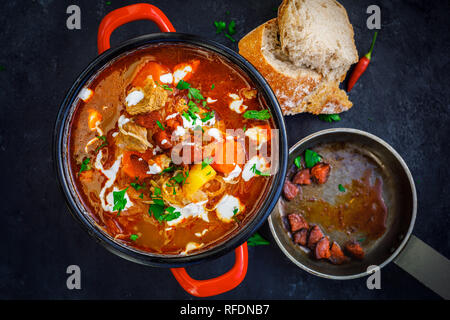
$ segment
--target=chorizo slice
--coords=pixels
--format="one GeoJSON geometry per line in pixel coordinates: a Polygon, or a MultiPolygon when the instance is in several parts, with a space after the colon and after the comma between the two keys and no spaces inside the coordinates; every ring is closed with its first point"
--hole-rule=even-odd
{"type": "Polygon", "coordinates": [[[357,241],[353,240],[349,241],[345,244],[345,249],[348,254],[357,259],[361,260],[363,259],[365,254],[364,251],[361,246],[357,241]]]}
{"type": "Polygon", "coordinates": [[[317,163],[311,170],[311,174],[315,181],[319,184],[325,184],[328,179],[330,171],[330,165],[325,163],[317,163]]]}
{"type": "Polygon", "coordinates": [[[316,259],[320,260],[321,259],[326,259],[330,258],[331,254],[330,249],[330,243],[328,237],[324,237],[316,244],[315,251],[315,255],[316,259]]]}
{"type": "Polygon", "coordinates": [[[293,234],[295,235],[293,237],[295,243],[300,245],[302,246],[306,246],[307,242],[308,230],[306,229],[302,229],[293,234]]]}
{"type": "Polygon", "coordinates": [[[288,215],[288,218],[290,225],[292,233],[302,229],[308,229],[309,227],[309,225],[305,218],[300,214],[296,213],[294,213],[288,215]]]}
{"type": "Polygon", "coordinates": [[[305,169],[301,170],[294,176],[293,181],[294,184],[307,185],[311,184],[311,179],[310,170],[308,169],[305,169]]]}
{"type": "Polygon", "coordinates": [[[307,247],[313,250],[315,246],[324,236],[323,232],[322,231],[319,226],[315,225],[311,228],[309,235],[307,247]]]}
{"type": "Polygon", "coordinates": [[[344,263],[348,261],[350,259],[346,256],[345,256],[341,248],[337,242],[333,241],[330,252],[331,254],[329,258],[329,261],[333,264],[339,265],[344,263]]]}
{"type": "Polygon", "coordinates": [[[296,196],[299,192],[299,188],[294,184],[288,180],[286,180],[284,185],[283,188],[283,194],[286,200],[290,201],[291,200],[296,197],[296,196]]]}

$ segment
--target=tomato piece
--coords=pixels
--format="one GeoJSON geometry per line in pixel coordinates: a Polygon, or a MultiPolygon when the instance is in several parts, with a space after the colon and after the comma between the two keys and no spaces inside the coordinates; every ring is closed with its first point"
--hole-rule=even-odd
{"type": "Polygon", "coordinates": [[[234,169],[236,165],[240,165],[244,163],[245,159],[245,152],[243,147],[241,143],[233,139],[225,139],[226,143],[218,143],[213,151],[213,157],[214,161],[211,165],[215,170],[220,172],[226,174],[230,173],[234,169]],[[233,154],[232,159],[227,159],[231,156],[231,151],[229,156],[227,157],[228,150],[232,150],[233,150],[233,154]]]}
{"type": "Polygon", "coordinates": [[[147,152],[143,154],[138,152],[132,151],[125,151],[122,160],[122,168],[123,172],[129,176],[130,178],[135,179],[136,177],[140,180],[145,178],[149,176],[147,173],[148,169],[148,165],[147,161],[143,158],[149,156],[147,152]]]}
{"type": "Polygon", "coordinates": [[[102,116],[98,111],[91,109],[90,111],[89,109],[88,121],[88,125],[90,129],[90,130],[94,130],[97,128],[98,124],[98,123],[102,121],[102,116]]]}
{"type": "Polygon", "coordinates": [[[170,69],[156,62],[152,61],[146,63],[145,64],[138,72],[134,78],[132,82],[132,86],[137,87],[143,87],[147,78],[147,77],[151,75],[154,81],[160,83],[160,76],[164,74],[170,73],[170,69]]]}
{"type": "Polygon", "coordinates": [[[187,81],[191,78],[193,74],[197,69],[201,61],[197,60],[191,60],[191,61],[183,63],[177,64],[174,68],[173,76],[174,80],[174,85],[176,86],[180,80],[187,81]]]}

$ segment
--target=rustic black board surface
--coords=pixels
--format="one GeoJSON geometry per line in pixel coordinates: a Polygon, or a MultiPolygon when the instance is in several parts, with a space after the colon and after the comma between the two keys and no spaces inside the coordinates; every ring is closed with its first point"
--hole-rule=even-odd
{"type": "MultiPolygon", "coordinates": [[[[96,33],[101,20],[109,11],[134,1],[82,1],[40,0],[36,1],[2,1],[0,5],[0,38],[2,46],[0,53],[0,143],[1,185],[0,298],[41,299],[194,299],[181,289],[168,270],[146,267],[126,261],[108,252],[90,238],[70,216],[55,178],[51,154],[52,130],[60,102],[76,77],[97,54],[96,33]],[[82,290],[67,290],[66,285],[66,267],[72,264],[80,265],[82,272],[82,290]],[[67,30],[66,25],[66,9],[72,3],[81,7],[81,30],[67,30]]],[[[342,0],[355,31],[355,39],[360,56],[368,50],[373,32],[366,28],[366,7],[376,3],[382,8],[382,28],[375,47],[372,64],[350,94],[355,107],[342,115],[342,121],[336,124],[325,123],[310,115],[297,115],[286,118],[289,146],[309,134],[329,127],[352,127],[373,133],[390,143],[406,161],[415,179],[418,192],[418,213],[414,234],[450,258],[449,218],[450,208],[449,130],[450,36],[449,24],[450,6],[449,1],[362,1],[342,0]]],[[[335,281],[318,278],[299,269],[278,250],[266,223],[259,232],[272,242],[270,246],[249,248],[249,271],[240,287],[217,298],[230,299],[438,299],[438,296],[393,264],[382,270],[382,290],[367,290],[366,279],[335,281]]],[[[213,20],[236,20],[237,39],[274,16],[280,0],[176,1],[151,1],[165,13],[178,31],[196,34],[219,42],[237,50],[237,45],[215,32],[213,20]]],[[[230,254],[220,259],[188,268],[191,276],[203,278],[219,275],[232,265],[235,256],[230,254]]],[[[157,31],[156,26],[147,21],[139,21],[122,27],[112,35],[112,45],[139,35],[157,31]]]]}

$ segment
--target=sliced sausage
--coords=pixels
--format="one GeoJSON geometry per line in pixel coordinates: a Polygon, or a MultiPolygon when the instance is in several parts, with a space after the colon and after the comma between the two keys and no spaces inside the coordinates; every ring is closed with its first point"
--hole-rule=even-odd
{"type": "Polygon", "coordinates": [[[156,144],[162,149],[165,150],[172,148],[172,144],[170,141],[170,139],[166,131],[160,130],[153,135],[153,139],[156,144]]]}
{"type": "Polygon", "coordinates": [[[361,246],[357,241],[351,240],[345,244],[345,249],[349,254],[350,255],[355,258],[358,259],[362,260],[364,257],[364,251],[361,246]]]}
{"type": "Polygon", "coordinates": [[[317,163],[311,170],[311,174],[317,183],[322,184],[323,184],[327,181],[330,171],[330,165],[325,163],[317,163]]]}
{"type": "Polygon", "coordinates": [[[311,184],[311,180],[310,171],[309,169],[305,169],[301,170],[294,176],[293,181],[294,184],[307,185],[311,184]]]}
{"type": "Polygon", "coordinates": [[[309,235],[308,241],[308,245],[307,245],[311,250],[314,249],[315,245],[324,237],[323,233],[320,228],[316,225],[314,225],[311,229],[309,235]]]}
{"type": "Polygon", "coordinates": [[[315,248],[315,255],[316,259],[320,260],[321,259],[326,259],[330,258],[331,255],[330,250],[330,243],[328,237],[323,237],[317,244],[315,248]]]}
{"type": "Polygon", "coordinates": [[[302,246],[306,246],[307,242],[308,229],[302,229],[293,234],[295,235],[293,236],[295,244],[296,243],[302,246]]]}
{"type": "Polygon", "coordinates": [[[286,180],[284,185],[283,188],[283,194],[287,201],[288,200],[292,200],[298,194],[299,190],[299,188],[294,184],[288,180],[286,180]]]}
{"type": "Polygon", "coordinates": [[[330,252],[331,254],[329,258],[330,262],[333,264],[339,265],[344,263],[348,261],[350,259],[346,256],[345,256],[341,248],[338,243],[333,241],[330,252]]]}
{"type": "Polygon", "coordinates": [[[301,214],[294,213],[288,215],[288,218],[290,225],[292,233],[302,229],[308,229],[309,227],[308,223],[305,219],[301,214]]]}

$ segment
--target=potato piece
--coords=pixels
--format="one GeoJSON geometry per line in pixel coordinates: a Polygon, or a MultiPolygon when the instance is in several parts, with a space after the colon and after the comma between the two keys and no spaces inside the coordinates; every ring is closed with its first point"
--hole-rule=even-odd
{"type": "Polygon", "coordinates": [[[189,174],[183,187],[183,190],[186,196],[189,197],[191,196],[204,185],[215,177],[216,172],[210,165],[206,165],[202,170],[202,164],[195,164],[190,168],[189,174]]]}

